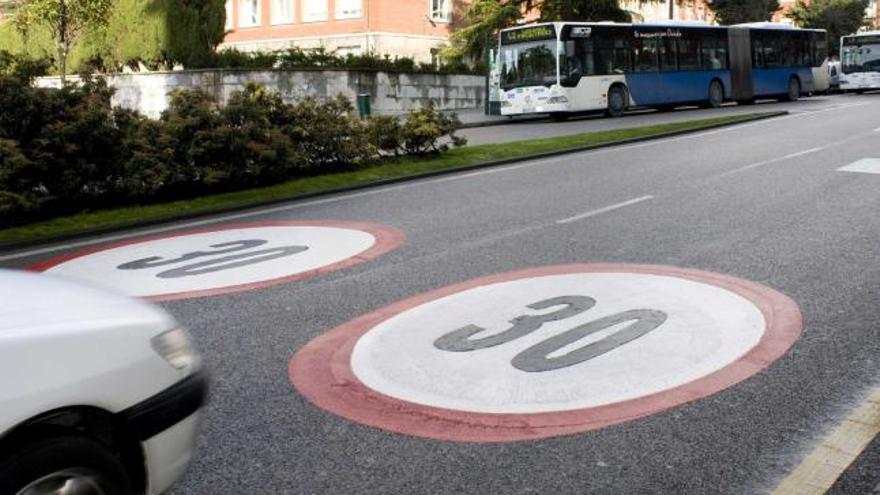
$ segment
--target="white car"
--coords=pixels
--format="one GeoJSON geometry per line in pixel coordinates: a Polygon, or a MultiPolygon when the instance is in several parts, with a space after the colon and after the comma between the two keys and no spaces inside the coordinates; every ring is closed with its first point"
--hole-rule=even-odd
{"type": "Polygon", "coordinates": [[[185,470],[191,458],[200,424],[201,409],[206,393],[206,380],[186,332],[167,314],[146,303],[47,276],[0,269],[0,495],[61,494],[110,494],[159,493],[167,489],[185,470]]]}

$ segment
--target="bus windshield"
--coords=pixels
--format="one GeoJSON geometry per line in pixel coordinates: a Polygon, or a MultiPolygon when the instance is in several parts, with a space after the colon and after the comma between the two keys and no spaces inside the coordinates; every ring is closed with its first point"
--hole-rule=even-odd
{"type": "Polygon", "coordinates": [[[869,44],[868,40],[861,40],[857,38],[845,39],[843,45],[841,54],[842,72],[846,74],[857,72],[871,72],[880,71],[880,37],[874,37],[869,44]]]}
{"type": "Polygon", "coordinates": [[[500,50],[501,67],[500,76],[500,84],[503,89],[507,90],[518,87],[543,85],[550,86],[557,82],[556,56],[557,44],[556,39],[501,45],[500,50]]]}

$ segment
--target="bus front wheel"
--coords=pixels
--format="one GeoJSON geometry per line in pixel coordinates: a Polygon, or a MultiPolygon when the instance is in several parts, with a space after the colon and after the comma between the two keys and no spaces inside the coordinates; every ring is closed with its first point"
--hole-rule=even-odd
{"type": "Polygon", "coordinates": [[[625,113],[627,106],[627,94],[625,89],[621,86],[614,86],[608,89],[606,114],[611,117],[617,117],[621,116],[625,113]]]}
{"type": "Polygon", "coordinates": [[[801,94],[801,86],[799,80],[794,77],[790,77],[788,84],[788,91],[784,98],[785,101],[797,101],[801,94]]]}
{"type": "Polygon", "coordinates": [[[724,92],[722,84],[716,79],[711,82],[708,89],[708,106],[712,108],[718,108],[722,105],[724,97],[724,92]]]}

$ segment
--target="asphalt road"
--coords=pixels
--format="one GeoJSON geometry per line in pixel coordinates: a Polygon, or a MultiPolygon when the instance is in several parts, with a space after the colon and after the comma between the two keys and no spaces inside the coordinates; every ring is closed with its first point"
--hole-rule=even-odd
{"type": "MultiPolygon", "coordinates": [[[[371,493],[765,493],[774,487],[878,384],[880,255],[880,175],[840,172],[839,168],[866,157],[880,158],[880,95],[843,95],[765,107],[793,111],[790,116],[673,138],[406,183],[277,207],[235,221],[300,220],[338,220],[384,224],[406,233],[402,246],[368,262],[309,279],[244,292],[160,303],[192,331],[214,378],[200,451],[173,494],[307,493],[312,494],[371,493]],[[494,444],[444,442],[391,433],[352,422],[311,405],[290,385],[287,362],[308,342],[343,323],[407,297],[479,277],[531,267],[590,262],[670,265],[726,274],[761,283],[790,296],[805,318],[803,335],[785,355],[751,378],[704,398],[647,417],[588,432],[535,441],[494,444]]],[[[742,111],[734,107],[711,111],[681,111],[616,119],[516,125],[466,131],[472,143],[580,132],[623,122],[635,125],[742,111]]],[[[2,261],[5,266],[23,266],[65,253],[65,249],[2,261]]],[[[870,467],[857,486],[872,486],[870,467]]]]}
{"type": "Polygon", "coordinates": [[[762,100],[753,105],[744,106],[729,104],[717,109],[699,109],[695,107],[681,107],[671,111],[637,110],[615,119],[606,118],[600,113],[574,117],[565,122],[543,121],[512,121],[506,125],[482,127],[466,129],[459,132],[471,145],[510,142],[528,139],[561,136],[595,131],[610,130],[684,121],[765,111],[785,110],[792,112],[808,112],[848,103],[853,95],[818,95],[810,98],[804,98],[796,102],[778,102],[771,100],[762,100]]]}

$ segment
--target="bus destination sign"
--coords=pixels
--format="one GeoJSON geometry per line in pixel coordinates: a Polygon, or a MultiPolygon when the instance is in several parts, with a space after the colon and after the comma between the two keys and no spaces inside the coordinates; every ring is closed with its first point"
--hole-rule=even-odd
{"type": "Polygon", "coordinates": [[[502,38],[502,44],[519,43],[542,40],[555,39],[556,37],[554,26],[548,25],[543,25],[501,32],[502,38]]]}
{"type": "Polygon", "coordinates": [[[681,31],[677,29],[669,29],[662,31],[642,31],[638,30],[634,31],[634,37],[637,38],[649,39],[652,38],[681,38],[683,35],[681,31]]]}
{"type": "Polygon", "coordinates": [[[843,46],[852,46],[854,45],[859,46],[870,44],[880,44],[880,35],[871,35],[869,36],[848,36],[843,38],[843,46]]]}

